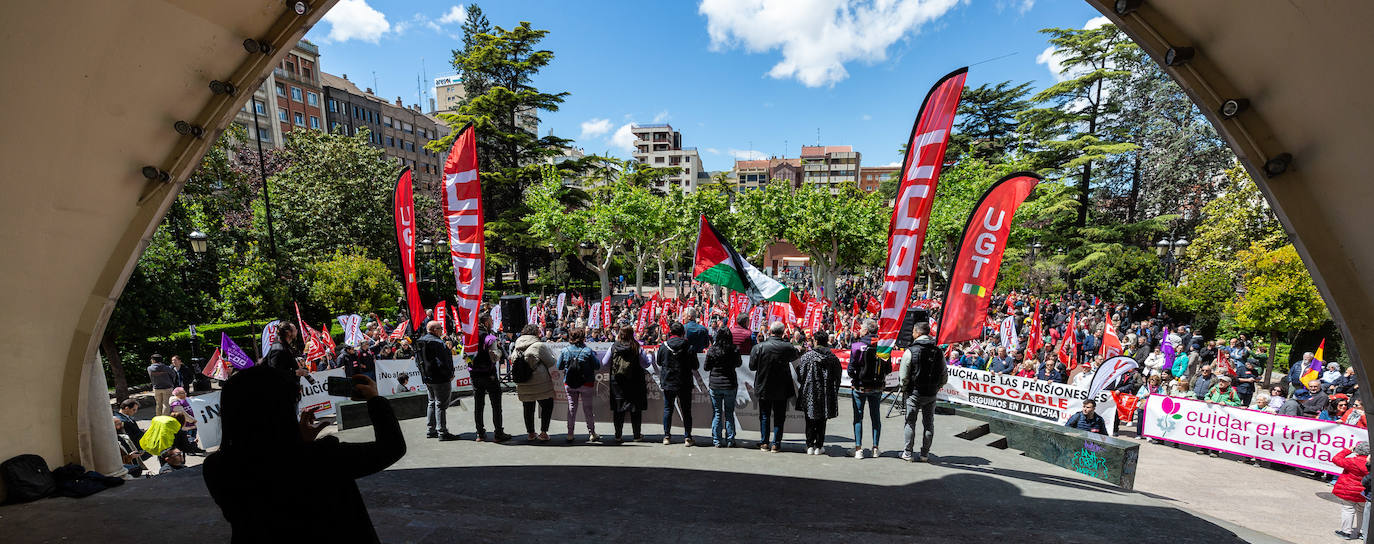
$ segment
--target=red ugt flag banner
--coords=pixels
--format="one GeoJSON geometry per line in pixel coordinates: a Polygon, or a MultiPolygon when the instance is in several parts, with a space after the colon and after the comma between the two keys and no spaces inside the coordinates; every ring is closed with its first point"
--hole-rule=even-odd
{"type": "Polygon", "coordinates": [[[910,300],[919,260],[952,125],[967,75],[967,66],[950,73],[937,82],[928,93],[913,126],[901,172],[902,176],[890,224],[887,261],[881,306],[878,310],[869,310],[879,314],[879,328],[877,340],[877,354],[888,359],[893,349],[910,300]]]}
{"type": "Polygon", "coordinates": [[[405,167],[397,180],[393,195],[394,218],[397,235],[397,241],[403,278],[404,289],[409,315],[409,321],[415,329],[419,327],[425,311],[419,295],[415,262],[415,219],[412,190],[412,177],[410,167],[405,167]]]}
{"type": "Polygon", "coordinates": [[[457,319],[453,327],[463,335],[465,353],[476,353],[478,346],[478,320],[484,286],[485,244],[483,207],[477,154],[475,129],[470,122],[459,131],[444,166],[444,216],[448,225],[449,243],[456,283],[455,307],[457,319]]]}
{"type": "Polygon", "coordinates": [[[1019,206],[1041,180],[1040,176],[1027,172],[1009,174],[994,184],[976,205],[968,221],[954,264],[941,316],[937,343],[942,344],[980,338],[986,317],[991,294],[994,289],[1015,212],[1019,206]]]}

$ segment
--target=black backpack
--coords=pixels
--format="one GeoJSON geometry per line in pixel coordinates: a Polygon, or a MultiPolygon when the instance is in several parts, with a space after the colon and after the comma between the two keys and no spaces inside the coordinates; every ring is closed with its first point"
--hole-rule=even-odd
{"type": "Polygon", "coordinates": [[[52,495],[56,490],[56,481],[42,457],[32,454],[22,454],[0,463],[0,475],[3,479],[7,493],[7,502],[12,503],[29,502],[52,495]]]}
{"type": "MultiPolygon", "coordinates": [[[[511,369],[511,375],[514,382],[519,383],[524,383],[530,381],[533,376],[533,369],[525,354],[522,354],[513,358],[511,369]]],[[[537,353],[532,355],[537,357],[537,353]]]]}

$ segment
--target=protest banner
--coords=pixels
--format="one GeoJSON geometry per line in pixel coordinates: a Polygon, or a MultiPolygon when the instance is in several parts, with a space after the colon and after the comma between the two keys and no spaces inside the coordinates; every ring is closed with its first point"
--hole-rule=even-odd
{"type": "Polygon", "coordinates": [[[1341,449],[1352,448],[1357,443],[1368,439],[1368,430],[1336,422],[1274,414],[1189,399],[1150,395],[1145,412],[1143,434],[1148,437],[1256,458],[1310,470],[1339,474],[1343,470],[1330,461],[1341,449]]]}
{"type": "MultiPolygon", "coordinates": [[[[376,381],[379,394],[386,396],[402,393],[397,375],[406,373],[409,377],[405,391],[414,392],[428,392],[420,376],[418,368],[414,359],[403,359],[401,360],[376,360],[376,381]]],[[[471,392],[472,388],[470,373],[465,364],[455,361],[455,375],[452,383],[454,391],[463,392],[471,392]]]]}
{"type": "MultiPolygon", "coordinates": [[[[937,396],[941,400],[970,405],[1013,415],[1054,422],[1062,425],[1075,413],[1081,412],[1083,400],[1089,399],[1087,388],[955,366],[947,366],[948,382],[937,396]]],[[[1110,395],[1103,393],[1098,395],[1096,413],[1104,418],[1108,430],[1113,429],[1116,416],[1115,406],[1110,395]]]]}
{"type": "Polygon", "coordinates": [[[342,367],[327,370],[309,373],[313,383],[304,377],[297,378],[302,388],[302,396],[298,404],[298,412],[314,411],[316,417],[330,416],[334,414],[335,406],[339,403],[349,399],[345,397],[331,397],[327,393],[326,383],[329,377],[345,377],[345,371],[342,367]]]}
{"type": "Polygon", "coordinates": [[[220,414],[220,391],[215,391],[210,393],[188,397],[193,414],[196,419],[196,424],[199,445],[203,450],[220,446],[222,434],[220,414]]]}

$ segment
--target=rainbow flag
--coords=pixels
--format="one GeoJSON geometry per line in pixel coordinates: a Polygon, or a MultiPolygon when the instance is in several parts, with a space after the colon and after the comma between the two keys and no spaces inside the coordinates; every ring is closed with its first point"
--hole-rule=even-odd
{"type": "Polygon", "coordinates": [[[1323,339],[1319,345],[1309,366],[1300,377],[1300,381],[1306,386],[1312,381],[1318,380],[1322,369],[1325,365],[1324,358],[1324,347],[1325,339],[1323,339]]]}

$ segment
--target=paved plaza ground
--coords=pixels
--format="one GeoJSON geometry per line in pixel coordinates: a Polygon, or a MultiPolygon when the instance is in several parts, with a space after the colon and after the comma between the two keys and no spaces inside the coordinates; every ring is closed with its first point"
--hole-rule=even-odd
{"type": "MultiPolygon", "coordinates": [[[[884,420],[883,457],[857,460],[850,456],[853,434],[847,405],[829,426],[830,443],[826,457],[805,456],[801,433],[788,433],[786,452],[771,455],[752,448],[721,449],[662,445],[658,417],[646,417],[647,443],[587,444],[584,426],[572,446],[563,442],[564,422],[553,421],[551,442],[526,445],[514,395],[504,395],[507,429],[518,437],[507,444],[473,442],[471,411],[450,408],[450,417],[465,440],[445,443],[424,439],[423,420],[403,420],[408,455],[387,471],[358,481],[383,542],[669,541],[1012,542],[1241,542],[1337,543],[1338,508],[1326,484],[1296,474],[1196,455],[1189,451],[1142,443],[1136,491],[1127,491],[1051,465],[952,436],[976,422],[957,416],[939,416],[933,464],[909,464],[898,459],[902,431],[897,417],[884,420]]],[[[142,480],[80,500],[62,498],[0,508],[0,540],[7,542],[227,542],[228,528],[204,488],[198,467],[166,476],[142,480]]],[[[339,432],[344,441],[369,440],[370,427],[339,432]]],[[[801,419],[789,413],[788,429],[800,430],[801,419]]],[[[745,431],[741,437],[752,444],[758,433],[745,431]]],[[[610,424],[599,424],[597,429],[609,438],[610,424]]],[[[302,504],[304,518],[318,514],[302,504]]]]}

